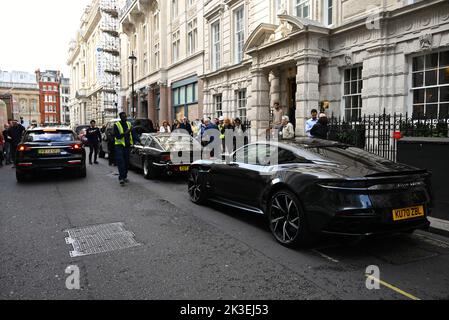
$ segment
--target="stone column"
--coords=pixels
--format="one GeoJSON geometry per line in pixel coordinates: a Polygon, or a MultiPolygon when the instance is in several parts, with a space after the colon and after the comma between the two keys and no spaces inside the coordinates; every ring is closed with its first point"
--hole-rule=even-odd
{"type": "MultiPolygon", "coordinates": [[[[148,114],[148,118],[155,122],[156,116],[155,114],[156,110],[156,104],[154,90],[153,88],[149,88],[148,93],[148,114]]],[[[155,125],[157,124],[155,123],[154,123],[155,125]]]]}
{"type": "Polygon", "coordinates": [[[251,97],[249,103],[251,108],[248,114],[248,118],[251,122],[251,134],[253,141],[260,137],[264,137],[266,131],[269,127],[270,113],[270,84],[268,78],[268,74],[262,69],[253,69],[251,72],[252,79],[251,88],[251,97]]]}
{"type": "Polygon", "coordinates": [[[319,83],[318,62],[320,57],[316,56],[303,56],[296,59],[297,67],[297,72],[296,81],[297,85],[296,102],[296,136],[305,136],[305,122],[312,109],[319,109],[319,83]]]}
{"type": "Polygon", "coordinates": [[[270,95],[271,99],[270,100],[270,106],[273,107],[274,103],[279,102],[282,106],[281,101],[281,94],[280,79],[281,73],[280,69],[275,69],[272,71],[271,86],[270,95]]]}
{"type": "Polygon", "coordinates": [[[165,120],[169,121],[170,124],[172,124],[172,119],[169,118],[169,108],[168,93],[168,89],[166,86],[162,85],[160,87],[160,123],[161,123],[165,120]]]}

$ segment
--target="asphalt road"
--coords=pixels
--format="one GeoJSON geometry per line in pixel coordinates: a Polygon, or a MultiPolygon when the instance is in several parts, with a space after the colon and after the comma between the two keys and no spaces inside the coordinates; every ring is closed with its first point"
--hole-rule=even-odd
{"type": "Polygon", "coordinates": [[[51,173],[24,184],[16,184],[14,170],[6,166],[0,170],[0,299],[287,299],[291,300],[314,299],[449,299],[449,239],[425,232],[364,241],[354,245],[343,239],[331,237],[323,238],[313,249],[287,249],[275,242],[261,217],[217,205],[197,206],[189,201],[184,179],[171,178],[152,182],[145,180],[140,173],[130,172],[131,183],[126,187],[119,186],[114,167],[108,167],[106,161],[101,161],[100,165],[88,168],[88,177],[82,180],[51,173]],[[68,229],[123,221],[126,230],[133,232],[140,246],[111,252],[72,258],[68,254],[73,249],[65,240],[68,229]],[[80,269],[81,290],[67,290],[65,269],[73,264],[80,269]],[[367,289],[365,271],[371,264],[379,267],[380,289],[367,289]]]}

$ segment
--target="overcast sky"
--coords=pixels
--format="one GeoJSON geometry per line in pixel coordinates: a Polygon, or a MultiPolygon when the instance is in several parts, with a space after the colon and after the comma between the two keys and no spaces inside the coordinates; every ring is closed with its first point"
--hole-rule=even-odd
{"type": "Polygon", "coordinates": [[[74,38],[80,25],[80,18],[85,7],[89,4],[92,0],[0,0],[0,70],[7,71],[15,70],[33,72],[37,69],[61,70],[65,76],[70,77],[66,63],[68,56],[69,41],[74,38]]]}

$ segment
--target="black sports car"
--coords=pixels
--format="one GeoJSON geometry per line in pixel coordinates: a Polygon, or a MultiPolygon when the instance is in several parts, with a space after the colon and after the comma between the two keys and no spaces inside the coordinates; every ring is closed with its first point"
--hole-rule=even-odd
{"type": "Polygon", "coordinates": [[[190,166],[193,161],[201,158],[201,146],[199,142],[194,139],[189,135],[183,134],[149,134],[145,133],[140,136],[140,142],[138,142],[132,147],[130,157],[130,165],[143,170],[146,179],[155,179],[164,174],[169,175],[185,173],[186,174],[189,172],[190,166]]]}
{"type": "Polygon", "coordinates": [[[222,204],[267,216],[270,228],[277,241],[286,246],[310,244],[322,233],[362,236],[396,232],[410,232],[419,228],[426,228],[430,225],[427,217],[430,212],[431,196],[429,180],[430,175],[427,171],[392,162],[352,146],[324,140],[301,138],[286,142],[261,142],[248,145],[238,150],[225,161],[197,161],[191,167],[188,184],[188,191],[193,202],[199,204],[209,200],[222,204]]]}
{"type": "Polygon", "coordinates": [[[38,171],[63,170],[73,172],[82,178],[86,177],[86,153],[84,148],[76,133],[70,129],[54,127],[39,128],[31,129],[26,131],[22,139],[21,144],[17,147],[15,164],[16,168],[16,177],[19,182],[23,181],[31,174],[38,171]]]}

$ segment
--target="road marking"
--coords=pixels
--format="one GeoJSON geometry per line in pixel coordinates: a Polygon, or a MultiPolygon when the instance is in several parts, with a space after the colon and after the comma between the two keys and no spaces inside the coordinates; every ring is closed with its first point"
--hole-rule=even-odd
{"type": "Polygon", "coordinates": [[[318,254],[322,257],[335,263],[339,263],[339,261],[319,251],[315,249],[312,250],[312,251],[318,254]]]}
{"type": "Polygon", "coordinates": [[[418,298],[396,287],[371,275],[366,274],[365,276],[370,279],[375,281],[396,292],[412,300],[422,300],[418,298]]]}

